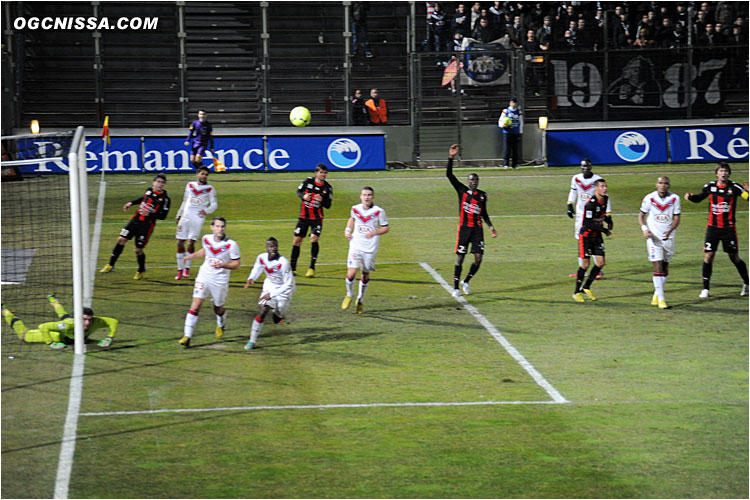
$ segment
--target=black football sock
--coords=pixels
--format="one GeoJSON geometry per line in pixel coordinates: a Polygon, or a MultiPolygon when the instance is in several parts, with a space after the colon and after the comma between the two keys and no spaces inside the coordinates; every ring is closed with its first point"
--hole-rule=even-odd
{"type": "Polygon", "coordinates": [[[736,267],[742,279],[744,284],[748,285],[748,272],[746,263],[741,259],[739,259],[735,264],[736,267]]]}
{"type": "Polygon", "coordinates": [[[138,270],[138,272],[142,272],[141,273],[146,271],[145,265],[146,259],[145,253],[140,253],[142,254],[137,254],[138,270]]]}
{"type": "Polygon", "coordinates": [[[292,250],[290,262],[290,264],[292,271],[296,271],[296,267],[298,258],[300,254],[300,246],[293,245],[292,250]]]}
{"type": "Polygon", "coordinates": [[[713,262],[709,263],[703,262],[702,276],[703,288],[708,290],[710,287],[710,281],[712,273],[712,263],[713,262]]]}
{"type": "Polygon", "coordinates": [[[472,277],[476,274],[480,266],[480,264],[475,262],[471,264],[470,268],[464,280],[464,282],[469,282],[472,277]]]}
{"type": "Polygon", "coordinates": [[[316,263],[319,252],[319,245],[317,241],[311,244],[311,257],[310,268],[313,269],[315,268],[315,263],[316,263]]]}
{"type": "Polygon", "coordinates": [[[119,244],[116,244],[112,251],[110,258],[109,265],[113,267],[121,254],[124,248],[124,245],[122,245],[118,243],[119,244]]]}
{"type": "Polygon", "coordinates": [[[453,279],[454,289],[458,289],[459,285],[460,277],[462,270],[462,265],[454,265],[454,277],[453,279]]]}
{"type": "Polygon", "coordinates": [[[592,283],[601,270],[601,268],[595,265],[592,268],[588,278],[583,288],[588,289],[590,289],[592,283]]]}
{"type": "Polygon", "coordinates": [[[574,293],[579,293],[585,276],[586,270],[580,267],[579,268],[577,272],[576,283],[574,293]]]}

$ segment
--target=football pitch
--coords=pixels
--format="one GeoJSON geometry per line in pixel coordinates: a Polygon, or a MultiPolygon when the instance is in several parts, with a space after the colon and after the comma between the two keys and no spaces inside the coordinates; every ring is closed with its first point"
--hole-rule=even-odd
{"type": "MultiPolygon", "coordinates": [[[[112,274],[96,274],[93,307],[97,314],[119,318],[121,324],[111,348],[96,347],[103,331],[92,334],[82,374],[71,383],[74,353],[19,342],[3,322],[2,405],[2,497],[52,497],[61,486],[70,498],[748,498],[748,300],[740,295],[741,279],[724,252],[716,253],[710,299],[698,299],[707,204],[683,201],[676,251],[666,288],[667,311],[651,306],[652,272],[637,217],[642,198],[655,189],[657,175],[669,175],[674,193],[697,192],[715,177],[712,165],[593,167],[607,181],[613,209],[614,235],[605,239],[607,267],[592,289],[598,301],[572,301],[577,246],[565,207],[570,181],[579,168],[481,169],[479,188],[486,191],[496,240],[485,229],[485,256],[468,296],[451,297],[458,202],[443,169],[329,173],[335,196],[326,216],[315,277],[305,278],[311,244],[305,239],[299,261],[296,291],[285,323],[266,321],[255,350],[244,352],[261,285],[242,289],[252,264],[270,235],[280,240],[280,252],[288,258],[299,206],[295,188],[308,173],[210,174],[229,236],[241,246],[242,267],[231,274],[226,335],[214,339],[215,316],[204,303],[190,349],[179,346],[198,262],[188,280],[175,281],[175,216],[191,174],[167,176],[173,212],[157,225],[147,249],[146,280],[132,280],[137,266],[130,241],[112,274]],[[362,316],[341,309],[348,244],[342,231],[364,185],[374,187],[375,203],[387,210],[391,231],[383,236],[362,316]],[[81,388],[80,409],[69,411],[70,387],[81,388]]],[[[109,175],[107,181],[97,265],[104,266],[120,229],[129,217],[121,208],[150,186],[151,175],[109,175]]],[[[737,215],[741,256],[748,262],[748,206],[741,199],[737,215]]],[[[747,165],[735,164],[734,182],[748,182],[747,165]]],[[[455,170],[462,182],[471,170],[455,170]]],[[[92,208],[99,188],[92,184],[92,208]]]]}

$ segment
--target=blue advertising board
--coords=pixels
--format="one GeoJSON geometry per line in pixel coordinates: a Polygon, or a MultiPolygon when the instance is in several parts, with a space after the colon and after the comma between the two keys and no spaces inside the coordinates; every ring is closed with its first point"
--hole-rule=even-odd
{"type": "Polygon", "coordinates": [[[270,171],[279,170],[299,171],[304,170],[313,170],[318,163],[323,163],[331,170],[382,170],[386,169],[385,152],[385,136],[272,136],[267,139],[268,153],[268,165],[270,171]]]}
{"type": "MultiPolygon", "coordinates": [[[[264,151],[264,137],[222,137],[216,139],[214,156],[227,167],[227,172],[254,171],[284,171],[312,170],[319,163],[326,164],[330,170],[382,170],[386,169],[385,154],[385,137],[381,135],[363,136],[272,136],[268,137],[264,151]]],[[[99,172],[106,164],[106,171],[114,173],[139,172],[189,172],[194,169],[189,160],[190,150],[182,138],[135,137],[131,138],[112,138],[105,152],[103,147],[104,141],[98,138],[86,140],[87,168],[89,172],[99,172]]],[[[48,159],[20,167],[21,171],[27,173],[63,173],[68,171],[67,161],[55,155],[60,146],[46,139],[28,139],[39,147],[48,159]]],[[[212,155],[207,151],[202,162],[207,165],[212,165],[212,155]]]]}
{"type": "Polygon", "coordinates": [[[666,142],[666,134],[664,128],[650,129],[571,131],[547,131],[547,152],[549,166],[578,165],[583,158],[588,157],[595,164],[648,163],[667,162],[668,158],[666,142]]]}
{"type": "Polygon", "coordinates": [[[671,150],[671,158],[673,162],[697,162],[710,161],[708,162],[747,160],[749,156],[748,141],[748,126],[737,126],[670,128],[669,135],[671,150]]]}

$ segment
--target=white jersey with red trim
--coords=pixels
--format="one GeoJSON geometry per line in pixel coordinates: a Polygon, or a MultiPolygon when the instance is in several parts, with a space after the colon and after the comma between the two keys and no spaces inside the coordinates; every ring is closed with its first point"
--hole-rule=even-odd
{"type": "Polygon", "coordinates": [[[350,213],[350,217],[354,219],[354,226],[350,243],[350,247],[362,252],[377,252],[379,245],[379,235],[368,238],[364,235],[376,231],[381,227],[389,226],[385,210],[375,204],[366,210],[362,203],[352,206],[350,213]]]}
{"type": "Polygon", "coordinates": [[[270,259],[269,254],[267,252],[257,255],[255,263],[248,277],[248,280],[256,281],[264,271],[266,276],[263,286],[263,291],[269,293],[271,299],[281,296],[288,299],[294,292],[296,288],[296,282],[288,260],[285,256],[278,255],[276,259],[270,259]]]}
{"type": "Polygon", "coordinates": [[[583,173],[580,173],[572,177],[568,199],[568,203],[575,203],[576,214],[582,211],[584,206],[593,195],[594,197],[594,182],[602,177],[594,173],[589,179],[584,177],[583,173]]]}
{"type": "MultiPolygon", "coordinates": [[[[674,193],[668,193],[666,197],[661,197],[657,190],[644,197],[640,209],[642,213],[647,214],[646,220],[646,224],[653,236],[662,240],[663,236],[673,223],[674,217],[681,214],[681,204],[680,197],[674,193]]],[[[676,236],[673,231],[670,235],[670,240],[676,236]]]]}
{"type": "Polygon", "coordinates": [[[218,207],[217,197],[215,188],[208,184],[201,184],[196,181],[190,181],[186,186],[182,203],[177,213],[177,217],[187,217],[193,219],[203,219],[199,212],[202,210],[207,214],[213,213],[218,207]]]}
{"type": "Polygon", "coordinates": [[[227,283],[228,284],[231,270],[224,268],[218,268],[212,267],[214,263],[219,262],[227,264],[234,260],[240,260],[240,249],[237,243],[233,240],[226,237],[222,240],[216,242],[214,234],[206,234],[201,238],[202,246],[205,251],[205,258],[200,268],[199,273],[202,279],[217,284],[227,283]]]}

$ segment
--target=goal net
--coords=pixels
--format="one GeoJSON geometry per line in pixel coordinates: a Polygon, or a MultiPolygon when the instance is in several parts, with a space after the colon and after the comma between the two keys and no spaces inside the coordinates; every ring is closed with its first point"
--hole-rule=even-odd
{"type": "MultiPolygon", "coordinates": [[[[54,294],[75,320],[77,329],[82,329],[82,308],[91,302],[91,273],[88,255],[88,189],[87,184],[85,138],[83,127],[60,133],[2,137],[2,155],[0,268],[3,305],[7,308],[31,330],[41,323],[55,321],[57,317],[46,295],[54,294]],[[64,162],[63,173],[51,173],[40,167],[51,161],[64,162]]],[[[3,321],[2,349],[4,355],[41,349],[44,345],[24,343],[7,323],[3,321]]],[[[83,336],[76,331],[75,349],[77,353],[83,353],[83,336]]]]}

